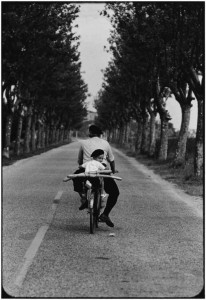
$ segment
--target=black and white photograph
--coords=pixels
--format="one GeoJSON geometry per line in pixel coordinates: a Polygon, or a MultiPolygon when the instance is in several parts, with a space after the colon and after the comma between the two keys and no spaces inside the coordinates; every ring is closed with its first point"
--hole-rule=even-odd
{"type": "Polygon", "coordinates": [[[172,299],[205,298],[205,236],[204,191],[205,118],[204,84],[205,80],[205,1],[25,1],[1,1],[1,76],[2,80],[1,125],[1,299],[172,299]]]}

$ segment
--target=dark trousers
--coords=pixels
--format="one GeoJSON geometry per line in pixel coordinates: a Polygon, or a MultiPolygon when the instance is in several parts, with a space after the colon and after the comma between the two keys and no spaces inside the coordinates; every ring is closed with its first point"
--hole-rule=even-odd
{"type": "MultiPolygon", "coordinates": [[[[80,178],[82,177],[78,178],[79,177],[73,179],[73,181],[74,191],[80,193],[84,192],[84,184],[88,178],[80,178]]],[[[100,187],[100,183],[99,178],[89,178],[89,180],[95,188],[96,188],[100,187]]],[[[74,172],[74,174],[77,174],[84,173],[85,169],[83,168],[81,169],[79,169],[74,172]]]]}
{"type": "Polygon", "coordinates": [[[103,213],[107,216],[108,216],[112,209],[115,205],[117,201],[119,194],[119,189],[114,179],[104,178],[104,189],[107,194],[109,194],[107,201],[107,203],[103,213]]]}
{"type": "MultiPolygon", "coordinates": [[[[104,188],[105,192],[109,195],[108,197],[106,206],[103,213],[107,216],[108,216],[112,209],[115,205],[117,201],[119,194],[119,189],[114,179],[106,178],[104,178],[104,188]]],[[[86,180],[83,178],[78,178],[78,177],[73,179],[74,191],[81,193],[83,192],[83,185],[86,180]]],[[[78,170],[73,173],[76,174],[82,173],[84,172],[83,168],[78,170]]],[[[89,178],[92,179],[92,180],[98,178],[89,178]]],[[[94,181],[93,185],[95,183],[94,181]]]]}

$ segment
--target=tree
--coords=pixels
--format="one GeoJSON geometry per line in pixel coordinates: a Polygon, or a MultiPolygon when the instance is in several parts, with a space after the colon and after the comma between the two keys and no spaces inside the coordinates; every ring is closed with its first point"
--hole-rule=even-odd
{"type": "MultiPolygon", "coordinates": [[[[79,11],[79,7],[73,4],[55,3],[3,3],[3,44],[2,48],[3,60],[3,87],[7,119],[12,120],[12,113],[20,107],[25,111],[25,117],[26,123],[24,140],[25,152],[30,152],[30,141],[32,145],[32,149],[36,149],[35,140],[36,129],[38,129],[38,147],[44,147],[46,137],[48,142],[49,127],[56,132],[63,132],[63,128],[68,131],[71,126],[76,126],[74,120],[74,114],[78,112],[77,123],[81,123],[85,115],[85,106],[84,102],[86,98],[87,88],[81,77],[78,47],[78,38],[73,32],[73,22],[79,11]]],[[[12,125],[10,120],[9,126],[5,126],[7,153],[9,150],[9,133],[8,129],[12,125]]],[[[23,115],[19,114],[20,119],[19,124],[23,115]]],[[[19,137],[16,138],[18,143],[19,137]]],[[[59,135],[55,137],[59,139],[59,135]]]]}
{"type": "MultiPolygon", "coordinates": [[[[120,122],[125,123],[125,111],[130,118],[136,114],[139,125],[139,131],[138,136],[142,138],[142,123],[145,112],[144,107],[154,119],[156,113],[159,113],[161,121],[161,142],[159,158],[165,160],[167,156],[168,124],[171,118],[165,106],[165,101],[170,94],[174,94],[181,107],[182,113],[182,121],[178,145],[176,152],[176,164],[184,162],[190,111],[193,92],[198,100],[198,123],[195,162],[196,175],[200,174],[203,155],[203,133],[203,85],[204,79],[200,81],[199,74],[203,74],[203,43],[204,39],[203,34],[203,26],[204,7],[203,3],[162,3],[152,2],[147,3],[136,2],[132,3],[111,3],[107,4],[102,14],[110,19],[113,27],[109,41],[110,43],[110,50],[114,56],[113,63],[118,74],[118,79],[120,83],[118,88],[114,81],[105,78],[107,90],[112,94],[112,99],[115,99],[115,95],[119,95],[115,100],[124,111],[124,116],[120,122]]],[[[149,140],[154,144],[154,138],[149,140]]],[[[154,134],[154,125],[151,130],[154,134]]],[[[149,119],[153,125],[154,120],[149,119]]],[[[118,116],[122,117],[120,111],[118,116]]]]}

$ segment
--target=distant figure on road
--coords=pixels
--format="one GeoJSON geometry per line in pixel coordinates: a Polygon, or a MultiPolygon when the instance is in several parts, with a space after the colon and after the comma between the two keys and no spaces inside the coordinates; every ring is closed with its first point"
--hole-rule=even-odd
{"type": "MultiPolygon", "coordinates": [[[[116,173],[115,166],[114,156],[112,152],[111,148],[108,142],[100,137],[102,133],[101,129],[95,125],[91,125],[89,128],[89,139],[82,141],[79,151],[78,158],[78,163],[80,166],[87,162],[91,160],[91,155],[95,150],[100,149],[104,152],[102,163],[103,165],[107,166],[108,161],[109,163],[113,174],[116,173]]],[[[110,213],[117,201],[119,195],[119,191],[118,187],[116,183],[113,179],[108,178],[104,178],[104,186],[105,192],[109,195],[107,201],[106,207],[100,217],[101,221],[106,223],[109,227],[115,227],[109,216],[110,213]]],[[[73,178],[74,187],[74,191],[78,192],[81,196],[82,192],[82,178],[73,178]]],[[[85,208],[87,203],[83,203],[79,209],[81,210],[85,208]]],[[[83,169],[80,169],[75,172],[75,174],[81,173],[83,169]]]]}

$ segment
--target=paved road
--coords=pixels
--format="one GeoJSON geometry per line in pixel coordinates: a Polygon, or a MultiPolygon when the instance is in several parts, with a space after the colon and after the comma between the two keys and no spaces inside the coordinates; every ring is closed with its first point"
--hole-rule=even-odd
{"type": "Polygon", "coordinates": [[[118,183],[121,193],[118,203],[111,213],[111,218],[115,224],[115,228],[111,228],[102,223],[96,235],[89,234],[89,218],[86,211],[78,211],[79,201],[78,195],[72,191],[72,184],[61,182],[67,173],[71,173],[75,170],[78,142],[68,145],[28,159],[20,161],[11,166],[3,167],[3,242],[2,247],[3,257],[3,285],[6,292],[13,296],[19,297],[54,298],[84,297],[131,298],[178,297],[182,298],[195,296],[201,291],[203,284],[203,217],[201,199],[188,196],[157,176],[152,172],[132,158],[127,157],[119,151],[114,149],[117,167],[124,181],[118,183]],[[109,235],[114,232],[114,236],[109,235]]]}

